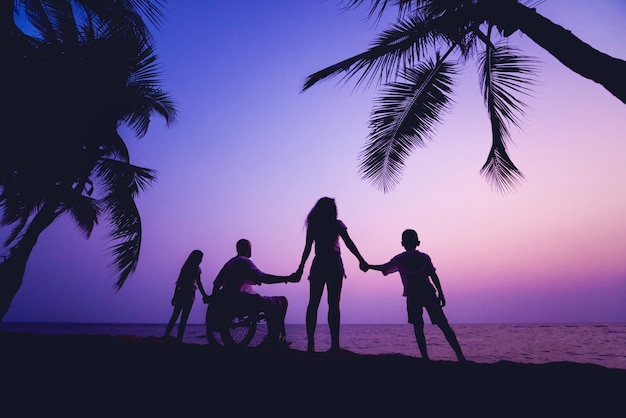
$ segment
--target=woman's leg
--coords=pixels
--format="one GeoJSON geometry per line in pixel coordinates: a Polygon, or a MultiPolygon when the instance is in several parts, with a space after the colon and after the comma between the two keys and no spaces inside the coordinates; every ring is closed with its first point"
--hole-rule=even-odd
{"type": "Polygon", "coordinates": [[[310,295],[309,302],[306,313],[306,326],[308,342],[308,351],[312,352],[315,351],[314,336],[316,327],[318,310],[324,287],[324,282],[317,280],[309,280],[310,288],[310,295]]]}
{"type": "Polygon", "coordinates": [[[180,304],[179,303],[175,303],[173,312],[166,328],[164,336],[169,337],[172,331],[176,321],[178,318],[181,312],[182,308],[180,304]]]}
{"type": "Polygon", "coordinates": [[[191,311],[191,309],[193,305],[193,299],[189,302],[185,303],[182,309],[182,312],[180,321],[178,327],[178,333],[177,338],[179,342],[183,342],[183,337],[185,330],[187,321],[191,311]]]}
{"type": "Polygon", "coordinates": [[[340,299],[343,280],[344,279],[340,278],[338,280],[334,280],[328,283],[327,284],[328,312],[328,320],[331,337],[331,351],[339,351],[340,349],[339,339],[340,329],[340,299]]]}

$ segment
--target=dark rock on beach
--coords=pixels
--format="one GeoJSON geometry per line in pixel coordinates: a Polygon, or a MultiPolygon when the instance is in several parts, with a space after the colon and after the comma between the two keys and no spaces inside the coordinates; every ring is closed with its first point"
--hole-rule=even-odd
{"type": "Polygon", "coordinates": [[[472,416],[623,416],[626,387],[626,370],[568,362],[527,364],[504,361],[488,364],[471,362],[429,361],[402,355],[365,355],[344,351],[337,353],[308,353],[297,350],[266,351],[256,348],[234,351],[197,344],[181,344],[156,338],[101,335],[38,335],[19,333],[0,333],[1,367],[1,416],[159,416],[188,414],[237,416],[390,417],[403,415],[472,416]]]}

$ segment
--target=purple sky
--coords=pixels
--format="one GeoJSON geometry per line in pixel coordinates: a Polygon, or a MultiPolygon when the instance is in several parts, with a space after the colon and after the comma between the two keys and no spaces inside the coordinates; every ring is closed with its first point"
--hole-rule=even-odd
{"type": "MultiPolygon", "coordinates": [[[[141,141],[127,136],[133,163],[158,170],[158,181],[137,200],[143,220],[143,246],[138,270],[116,294],[103,228],[86,241],[65,217],[44,232],[32,255],[23,285],[4,321],[122,322],[165,323],[171,312],[170,301],[178,271],[191,249],[203,250],[203,282],[209,290],[217,271],[234,253],[238,238],[251,239],[255,264],[268,273],[289,274],[297,268],[305,241],[304,219],[316,200],[324,195],[336,198],[340,217],[363,255],[371,263],[383,263],[401,250],[400,235],[405,228],[417,229],[422,243],[419,249],[430,254],[440,276],[447,301],[446,313],[452,323],[553,322],[626,322],[626,106],[598,85],[571,72],[521,34],[511,36],[510,41],[541,60],[539,77],[522,132],[514,129],[510,155],[527,178],[518,191],[506,196],[492,191],[479,172],[490,147],[490,128],[478,85],[477,67],[471,61],[458,80],[454,106],[426,148],[416,150],[408,160],[400,185],[386,195],[358,177],[357,156],[368,134],[367,123],[376,89],[353,90],[353,83],[339,87],[334,79],[299,93],[305,76],[365,49],[381,29],[364,20],[365,10],[343,13],[338,1],[278,0],[272,2],[181,0],[169,2],[164,29],[156,35],[165,88],[175,97],[180,113],[177,123],[169,129],[157,118],[141,141]]],[[[626,59],[626,4],[619,0],[584,1],[549,0],[537,6],[539,11],[599,50],[626,59]]],[[[342,296],[343,323],[405,323],[406,315],[399,276],[359,271],[357,260],[342,246],[347,275],[342,296]]],[[[287,323],[304,323],[309,284],[304,280],[296,284],[263,285],[257,290],[264,295],[286,294],[290,301],[287,323]]],[[[203,323],[204,305],[197,301],[189,322],[203,323]]],[[[326,307],[322,304],[318,321],[325,323],[326,307]]]]}

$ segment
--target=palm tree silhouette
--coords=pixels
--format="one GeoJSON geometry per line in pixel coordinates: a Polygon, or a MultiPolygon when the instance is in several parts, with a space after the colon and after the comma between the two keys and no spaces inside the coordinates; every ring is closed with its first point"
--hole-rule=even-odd
{"type": "Polygon", "coordinates": [[[156,178],[154,170],[131,165],[127,147],[117,129],[124,124],[139,138],[146,135],[152,115],[162,116],[168,124],[174,120],[177,111],[171,99],[160,87],[157,59],[147,27],[140,16],[140,11],[158,23],[159,9],[149,1],[127,2],[46,0],[38,2],[16,2],[5,2],[0,6],[1,44],[7,88],[5,98],[12,106],[2,115],[3,139],[0,144],[0,202],[2,209],[1,226],[11,226],[11,231],[5,243],[8,253],[0,265],[0,322],[21,285],[27,262],[40,234],[63,214],[69,215],[87,238],[102,218],[107,219],[112,245],[113,264],[119,275],[113,289],[119,290],[137,265],[141,243],[141,219],[133,198],[156,178]],[[18,28],[12,15],[19,10],[25,10],[27,19],[18,28]]]}
{"type": "MultiPolygon", "coordinates": [[[[507,154],[511,125],[519,126],[526,106],[522,99],[532,92],[538,60],[522,55],[518,49],[506,43],[506,38],[518,29],[576,73],[599,83],[620,100],[626,104],[626,84],[622,81],[626,70],[626,62],[609,56],[589,46],[567,30],[539,14],[534,8],[542,0],[397,0],[392,3],[385,0],[376,0],[369,3],[369,16],[380,18],[390,4],[397,5],[399,12],[397,22],[381,33],[368,50],[308,76],[303,85],[303,92],[324,79],[341,75],[344,81],[355,78],[358,84],[370,82],[376,78],[386,85],[371,114],[369,135],[360,155],[359,171],[363,178],[386,192],[398,184],[406,158],[417,147],[423,147],[450,106],[454,77],[460,65],[475,57],[479,66],[480,84],[491,125],[492,145],[481,172],[494,189],[505,193],[514,189],[524,177],[507,154]]],[[[346,8],[351,9],[363,4],[364,0],[346,0],[346,8]]]]}

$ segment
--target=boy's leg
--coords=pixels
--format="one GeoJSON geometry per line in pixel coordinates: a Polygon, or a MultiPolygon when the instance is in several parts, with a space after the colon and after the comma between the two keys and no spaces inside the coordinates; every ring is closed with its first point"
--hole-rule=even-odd
{"type": "Polygon", "coordinates": [[[419,322],[417,321],[413,325],[416,339],[422,358],[429,361],[429,357],[427,349],[426,341],[424,333],[424,321],[419,322]]]}
{"type": "Polygon", "coordinates": [[[421,304],[419,296],[409,294],[406,298],[406,302],[408,318],[409,323],[413,324],[414,332],[420,353],[423,359],[429,360],[429,358],[424,331],[423,308],[421,304]]]}
{"type": "Polygon", "coordinates": [[[465,361],[465,358],[454,332],[450,326],[447,321],[440,324],[439,323],[439,327],[442,331],[447,341],[454,351],[459,361],[465,361]]]}

